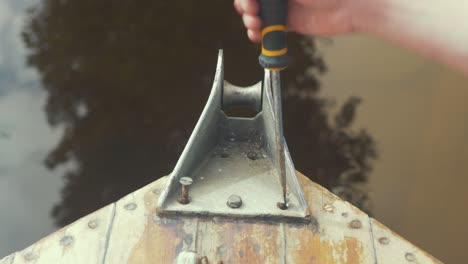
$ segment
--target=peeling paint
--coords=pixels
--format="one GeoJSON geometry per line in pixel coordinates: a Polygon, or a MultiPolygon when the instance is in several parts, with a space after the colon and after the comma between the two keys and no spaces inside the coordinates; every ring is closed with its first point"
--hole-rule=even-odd
{"type": "MultiPolygon", "coordinates": [[[[308,263],[316,264],[355,263],[375,263],[379,257],[373,243],[378,245],[377,249],[403,261],[423,262],[428,257],[435,263],[440,263],[436,259],[412,245],[375,220],[367,221],[368,216],[347,203],[340,200],[304,177],[299,177],[306,195],[310,207],[311,219],[310,223],[272,223],[244,220],[240,219],[183,217],[174,216],[168,217],[159,217],[155,210],[158,196],[154,189],[160,189],[167,179],[162,179],[120,200],[118,208],[114,205],[111,218],[114,219],[116,207],[120,210],[116,219],[120,219],[117,230],[109,229],[108,234],[124,230],[123,237],[116,235],[112,239],[114,247],[109,253],[109,263],[173,263],[183,252],[191,252],[197,255],[197,261],[204,263],[308,263]],[[141,205],[128,212],[125,206],[133,203],[141,205]],[[374,237],[373,230],[382,230],[374,237]],[[406,246],[402,248],[395,248],[400,243],[406,246]],[[138,220],[138,226],[130,227],[138,220]],[[330,205],[324,209],[324,204],[330,205]]],[[[74,242],[82,241],[78,233],[64,232],[68,229],[62,229],[20,253],[21,261],[51,263],[44,260],[47,256],[46,248],[41,246],[50,243],[69,253],[82,244],[74,242]]],[[[91,230],[97,223],[92,222],[97,219],[94,215],[79,223],[79,225],[95,235],[99,229],[91,230]]]]}
{"type": "Polygon", "coordinates": [[[138,243],[133,247],[128,263],[171,263],[176,259],[178,251],[177,248],[180,251],[183,240],[186,234],[183,230],[183,226],[184,222],[176,219],[159,218],[155,213],[155,195],[156,194],[150,191],[144,197],[146,209],[147,212],[154,212],[153,214],[147,214],[147,223],[138,243]]]}
{"type": "MultiPolygon", "coordinates": [[[[157,198],[152,187],[144,196],[144,201],[135,201],[145,206],[146,224],[131,252],[129,259],[121,262],[134,263],[173,263],[179,254],[190,249],[199,256],[204,256],[209,263],[312,263],[319,264],[352,263],[366,263],[373,258],[373,251],[369,251],[369,243],[379,242],[369,233],[369,239],[363,239],[359,234],[369,232],[369,227],[363,220],[366,215],[339,200],[329,200],[337,198],[330,194],[324,194],[324,201],[318,201],[318,208],[311,207],[312,222],[308,224],[274,223],[247,221],[236,219],[215,219],[191,217],[161,217],[156,214],[155,210],[157,198]],[[323,208],[324,203],[333,205],[335,214],[323,208]],[[349,219],[344,218],[340,212],[349,213],[349,219]],[[330,218],[322,218],[324,213],[330,218]]],[[[308,200],[312,191],[322,190],[306,179],[300,179],[303,184],[308,200]]],[[[406,252],[402,252],[403,259],[406,252]]]]}

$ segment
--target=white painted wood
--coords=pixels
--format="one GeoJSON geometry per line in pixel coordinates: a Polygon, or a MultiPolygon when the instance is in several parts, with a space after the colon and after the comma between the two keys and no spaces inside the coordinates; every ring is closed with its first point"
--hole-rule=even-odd
{"type": "Polygon", "coordinates": [[[10,255],[5,257],[0,260],[0,264],[12,264],[14,261],[14,259],[16,255],[16,253],[14,253],[10,255]]]}
{"type": "Polygon", "coordinates": [[[57,231],[20,252],[17,252],[13,264],[28,263],[42,264],[61,263],[84,263],[88,264],[97,263],[101,263],[105,253],[107,239],[107,235],[114,212],[114,203],[86,216],[71,224],[57,231]]]}
{"type": "Polygon", "coordinates": [[[177,258],[176,264],[198,264],[199,262],[200,257],[194,252],[185,251],[187,252],[182,252],[177,258]]]}
{"type": "Polygon", "coordinates": [[[155,211],[158,198],[167,181],[166,176],[126,196],[115,203],[105,207],[63,228],[22,251],[15,253],[0,260],[0,264],[59,263],[107,263],[111,264],[130,263],[173,263],[182,255],[187,254],[204,263],[275,263],[441,263],[434,258],[397,235],[350,204],[342,200],[298,173],[312,216],[312,224],[255,222],[251,221],[179,217],[175,218],[160,218],[155,211]]]}
{"type": "Polygon", "coordinates": [[[371,219],[373,235],[377,255],[376,258],[377,263],[382,264],[405,263],[418,263],[422,264],[429,263],[443,263],[409,242],[376,220],[375,219],[371,219]]]}

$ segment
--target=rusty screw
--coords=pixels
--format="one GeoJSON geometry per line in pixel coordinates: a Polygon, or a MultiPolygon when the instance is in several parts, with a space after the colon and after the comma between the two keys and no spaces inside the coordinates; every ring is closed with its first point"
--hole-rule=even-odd
{"type": "Polygon", "coordinates": [[[188,177],[182,177],[179,182],[182,186],[182,196],[179,202],[182,204],[187,204],[190,202],[188,193],[188,189],[189,187],[193,182],[192,178],[188,177]]]}

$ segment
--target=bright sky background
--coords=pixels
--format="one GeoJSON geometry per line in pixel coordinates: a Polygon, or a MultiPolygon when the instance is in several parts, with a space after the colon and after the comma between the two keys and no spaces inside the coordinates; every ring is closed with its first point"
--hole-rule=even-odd
{"type": "Polygon", "coordinates": [[[0,258],[13,252],[24,248],[51,232],[55,229],[50,216],[51,207],[59,200],[59,191],[62,185],[61,171],[48,171],[42,163],[47,154],[60,138],[61,130],[50,128],[47,123],[44,108],[46,94],[40,86],[39,76],[34,69],[26,67],[25,62],[26,53],[20,35],[25,22],[25,11],[29,6],[39,3],[39,0],[0,0],[0,149],[0,258]]]}

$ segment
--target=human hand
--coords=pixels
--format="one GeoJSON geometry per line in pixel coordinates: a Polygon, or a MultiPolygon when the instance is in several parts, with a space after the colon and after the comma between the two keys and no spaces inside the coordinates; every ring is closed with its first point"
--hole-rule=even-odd
{"type": "MultiPolygon", "coordinates": [[[[356,24],[353,19],[356,8],[354,3],[360,0],[288,0],[288,30],[297,32],[302,34],[319,35],[331,35],[356,31],[356,24]]],[[[238,13],[242,15],[243,22],[248,30],[247,33],[250,40],[254,42],[260,42],[261,38],[261,21],[258,15],[259,5],[257,0],[234,0],[234,5],[238,13]]]]}
{"type": "MultiPolygon", "coordinates": [[[[358,31],[372,34],[413,49],[425,55],[436,59],[468,74],[468,24],[459,22],[464,20],[468,11],[468,5],[460,5],[460,0],[426,0],[422,5],[420,1],[398,0],[288,0],[288,19],[287,24],[288,30],[311,35],[334,35],[358,31]]],[[[261,42],[261,21],[258,15],[259,6],[257,0],[234,0],[234,5],[238,13],[242,15],[244,24],[248,30],[248,37],[254,42],[261,42]]]]}

